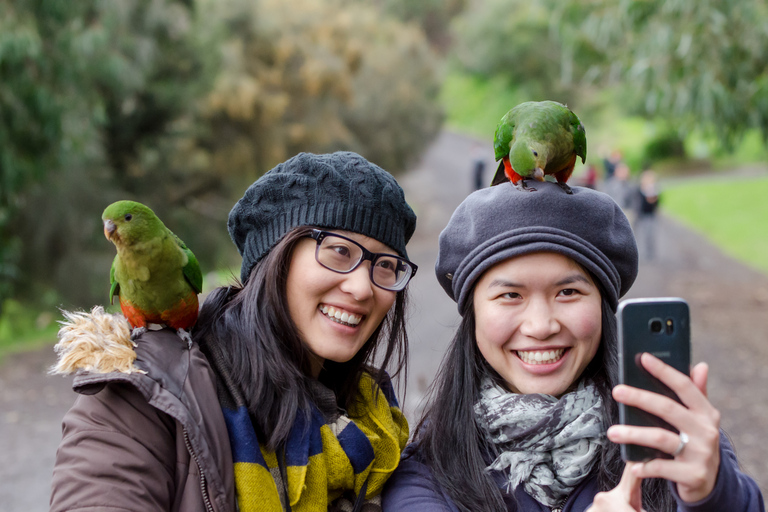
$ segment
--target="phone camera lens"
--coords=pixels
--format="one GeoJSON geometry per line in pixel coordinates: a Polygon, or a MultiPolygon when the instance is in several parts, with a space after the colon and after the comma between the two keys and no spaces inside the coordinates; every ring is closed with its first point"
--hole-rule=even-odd
{"type": "Polygon", "coordinates": [[[664,327],[664,326],[663,322],[659,319],[650,319],[649,326],[650,330],[652,334],[657,334],[661,333],[664,327]]]}

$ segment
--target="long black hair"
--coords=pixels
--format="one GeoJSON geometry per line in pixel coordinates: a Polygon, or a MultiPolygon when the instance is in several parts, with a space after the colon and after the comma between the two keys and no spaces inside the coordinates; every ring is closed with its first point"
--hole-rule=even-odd
{"type": "MultiPolygon", "coordinates": [[[[417,428],[414,439],[438,484],[444,489],[461,511],[472,512],[482,503],[482,510],[490,512],[504,512],[517,509],[505,503],[501,491],[486,468],[498,454],[497,448],[490,443],[476,420],[474,406],[479,398],[481,381],[488,376],[502,383],[503,379],[486,362],[477,345],[475,334],[474,294],[470,294],[462,312],[462,320],[444,358],[437,376],[430,390],[430,401],[417,428]]],[[[611,390],[618,382],[618,352],[616,319],[601,289],[602,331],[600,346],[594,358],[581,375],[594,381],[602,399],[603,415],[609,426],[618,422],[618,407],[611,395],[611,390]]],[[[609,442],[600,454],[600,459],[591,471],[596,474],[599,491],[614,489],[619,482],[624,468],[619,446],[609,442]]],[[[676,504],[665,480],[647,478],[643,483],[643,501],[648,512],[667,512],[676,510],[676,504]]]]}
{"type": "MultiPolygon", "coordinates": [[[[274,450],[287,438],[297,414],[309,415],[312,400],[311,369],[312,354],[302,341],[299,331],[288,313],[287,280],[292,255],[297,243],[311,232],[313,226],[302,226],[286,234],[266,256],[256,264],[244,285],[221,287],[211,292],[202,306],[193,337],[212,361],[223,361],[228,369],[231,379],[245,400],[257,433],[269,449],[274,450]]],[[[357,390],[363,370],[369,372],[379,387],[387,377],[384,369],[390,369],[392,377],[399,376],[405,379],[408,345],[405,324],[407,294],[405,290],[397,292],[395,303],[385,318],[351,360],[341,363],[326,361],[318,379],[335,393],[339,407],[346,409],[358,398],[357,390]],[[381,370],[372,367],[374,359],[381,370]],[[384,347],[379,341],[386,337],[384,347]]]]}

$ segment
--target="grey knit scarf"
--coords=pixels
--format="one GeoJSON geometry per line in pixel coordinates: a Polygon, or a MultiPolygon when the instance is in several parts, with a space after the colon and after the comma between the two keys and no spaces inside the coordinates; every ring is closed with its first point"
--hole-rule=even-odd
{"type": "Polygon", "coordinates": [[[545,506],[552,508],[560,506],[575,487],[588,476],[606,442],[605,429],[601,408],[602,400],[594,384],[580,384],[576,390],[558,399],[550,395],[540,394],[517,394],[508,392],[487,377],[481,385],[481,397],[475,406],[476,418],[491,442],[495,444],[500,454],[487,469],[507,472],[509,492],[522,485],[526,493],[545,506]]]}

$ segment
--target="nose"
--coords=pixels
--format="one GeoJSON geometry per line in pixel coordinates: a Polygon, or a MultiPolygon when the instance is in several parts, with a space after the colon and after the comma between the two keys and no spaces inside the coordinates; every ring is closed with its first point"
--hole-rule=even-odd
{"type": "Polygon", "coordinates": [[[523,321],[519,328],[521,333],[528,337],[539,340],[545,340],[560,331],[560,324],[550,304],[544,300],[533,300],[526,310],[523,321]]]}
{"type": "Polygon", "coordinates": [[[374,292],[373,287],[375,286],[370,279],[370,262],[364,262],[350,273],[344,274],[344,278],[340,286],[341,290],[352,295],[358,301],[364,301],[371,297],[374,292]]]}

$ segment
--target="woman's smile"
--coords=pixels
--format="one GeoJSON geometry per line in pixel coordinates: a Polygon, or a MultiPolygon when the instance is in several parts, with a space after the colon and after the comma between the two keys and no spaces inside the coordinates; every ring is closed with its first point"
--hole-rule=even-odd
{"type": "Polygon", "coordinates": [[[550,365],[559,362],[562,358],[566,349],[562,348],[551,350],[543,350],[525,351],[519,350],[515,352],[522,362],[531,365],[550,365]]]}
{"type": "Polygon", "coordinates": [[[331,320],[342,325],[351,326],[353,327],[358,325],[363,318],[363,316],[348,312],[341,308],[324,304],[320,305],[319,310],[327,317],[331,320]]]}

